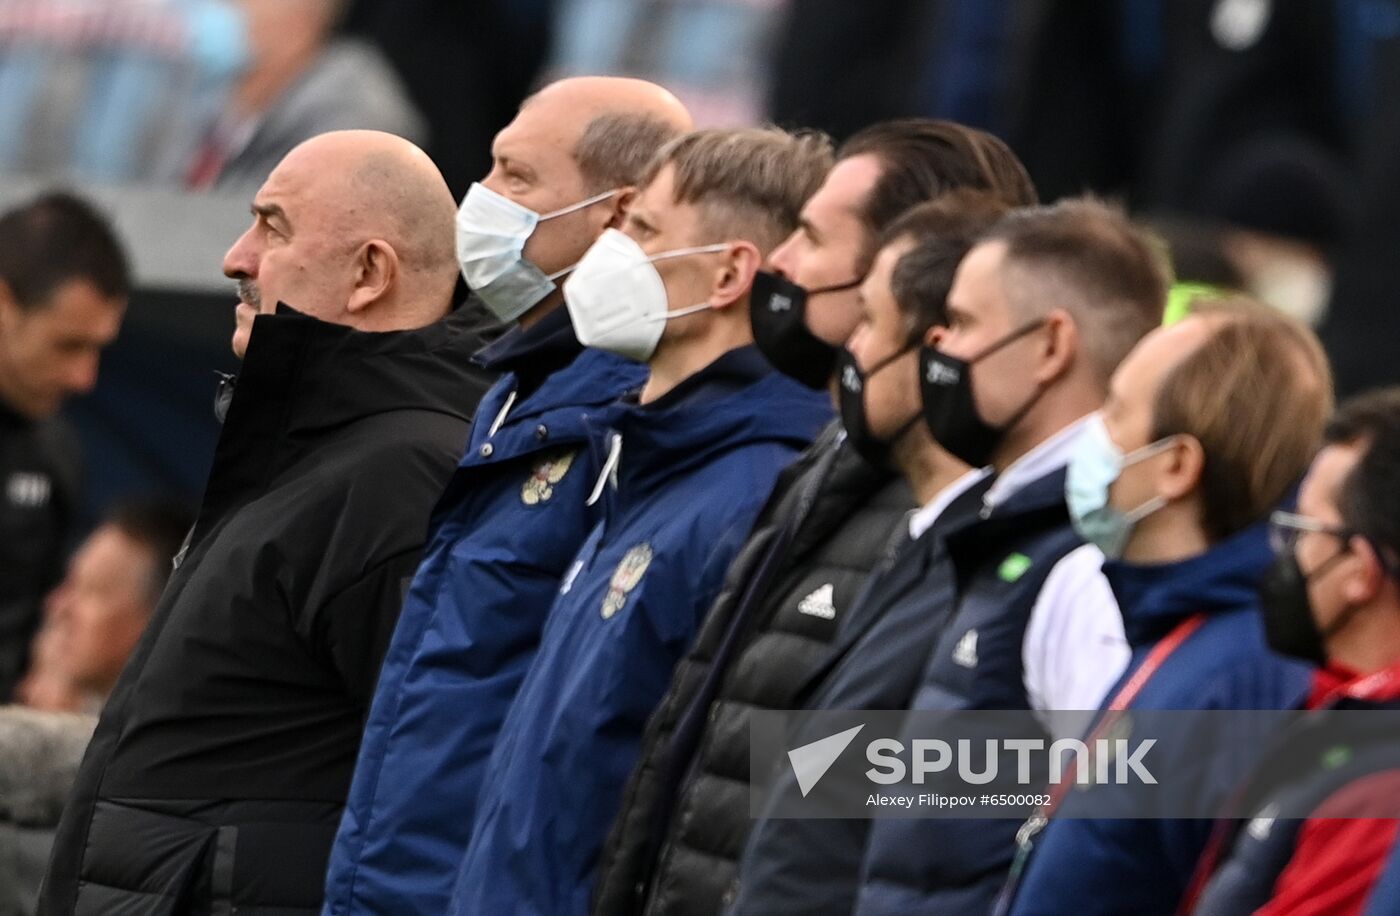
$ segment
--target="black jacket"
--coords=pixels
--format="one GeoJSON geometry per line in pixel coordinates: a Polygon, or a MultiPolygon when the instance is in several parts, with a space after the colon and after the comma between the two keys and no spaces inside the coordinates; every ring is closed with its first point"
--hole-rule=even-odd
{"type": "Polygon", "coordinates": [[[788,470],[731,570],[692,651],[679,665],[665,699],[649,723],[642,752],[601,859],[593,912],[601,916],[641,913],[715,914],[734,876],[748,832],[749,716],[754,709],[793,709],[810,677],[828,662],[832,642],[865,583],[914,503],[906,484],[888,471],[874,469],[840,441],[839,424],[834,424],[788,470]]]}
{"type": "Polygon", "coordinates": [[[377,670],[424,540],[428,514],[464,445],[471,412],[490,381],[469,359],[482,342],[480,313],[469,307],[426,329],[370,335],[289,312],[258,318],[225,422],[197,522],[151,622],[106,707],[59,829],[39,912],[52,914],[171,913],[309,914],[319,912],[326,862],[345,799],[377,670]]]}
{"type": "Polygon", "coordinates": [[[80,462],[76,438],[67,425],[57,419],[34,424],[0,403],[0,702],[6,702],[26,668],[30,644],[38,625],[44,595],[61,577],[66,542],[76,505],[80,474],[80,462]]]}

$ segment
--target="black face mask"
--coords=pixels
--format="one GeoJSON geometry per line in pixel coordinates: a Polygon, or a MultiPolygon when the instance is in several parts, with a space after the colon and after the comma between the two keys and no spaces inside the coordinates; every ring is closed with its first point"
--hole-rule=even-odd
{"type": "Polygon", "coordinates": [[[1361,606],[1357,605],[1345,610],[1333,620],[1325,631],[1317,625],[1308,592],[1308,584],[1311,579],[1324,574],[1348,552],[1344,548],[1309,574],[1303,573],[1293,552],[1289,550],[1280,553],[1262,580],[1259,589],[1266,641],[1277,652],[1319,666],[1326,665],[1326,640],[1344,627],[1361,606]]]}
{"type": "Polygon", "coordinates": [[[888,467],[890,446],[899,440],[921,417],[917,413],[888,439],[881,439],[872,434],[869,428],[864,395],[867,381],[877,373],[913,349],[911,345],[878,362],[867,372],[862,372],[852,354],[844,349],[838,351],[837,361],[838,383],[838,397],[840,416],[850,444],[865,460],[876,466],[888,467]]]}
{"type": "Polygon", "coordinates": [[[971,366],[1044,325],[1044,320],[1037,320],[1018,329],[994,343],[970,360],[962,360],[925,345],[920,350],[920,380],[924,419],[934,440],[956,458],[975,468],[985,467],[1007,432],[1023,419],[1044,392],[1043,386],[1002,426],[993,426],[983,419],[977,409],[971,381],[971,366]]]}
{"type": "Polygon", "coordinates": [[[775,369],[815,390],[825,389],[836,368],[840,348],[831,345],[813,335],[806,325],[805,314],[807,300],[814,296],[851,289],[863,282],[861,278],[842,284],[808,290],[774,273],[761,271],[755,275],[751,292],[751,325],[757,347],[775,369]]]}

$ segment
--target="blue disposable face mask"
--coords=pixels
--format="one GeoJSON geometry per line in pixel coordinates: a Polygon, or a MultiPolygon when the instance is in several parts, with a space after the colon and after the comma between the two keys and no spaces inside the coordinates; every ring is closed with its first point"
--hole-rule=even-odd
{"type": "Polygon", "coordinates": [[[1110,504],[1109,491],[1126,468],[1162,452],[1174,442],[1175,436],[1165,437],[1125,455],[1113,442],[1100,414],[1089,420],[1068,464],[1066,480],[1066,499],[1073,526],[1083,540],[1098,547],[1107,559],[1120,560],[1138,523],[1170,502],[1160,495],[1125,513],[1110,504]]]}
{"type": "Polygon", "coordinates": [[[616,195],[619,190],[611,190],[549,213],[539,214],[475,182],[462,202],[456,221],[456,243],[459,266],[468,286],[501,321],[514,321],[555,291],[557,280],[573,267],[547,275],[523,256],[523,249],[539,223],[578,211],[616,195]]]}

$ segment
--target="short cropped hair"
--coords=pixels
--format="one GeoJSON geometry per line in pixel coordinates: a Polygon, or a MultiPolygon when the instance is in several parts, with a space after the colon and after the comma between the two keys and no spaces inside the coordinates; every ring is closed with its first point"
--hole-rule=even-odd
{"type": "Polygon", "coordinates": [[[43,307],[59,288],[71,281],[87,280],[106,298],[126,298],[130,293],[131,282],[129,266],[121,244],[107,220],[87,202],[69,193],[49,192],[0,216],[0,278],[9,288],[11,295],[22,308],[31,310],[43,307]]]}
{"type": "Polygon", "coordinates": [[[1322,442],[1324,430],[1333,406],[1333,385],[1329,362],[1315,334],[1301,322],[1243,296],[1197,301],[1191,316],[1213,326],[1209,337],[1165,375],[1153,405],[1153,441],[1177,434],[1189,434],[1200,442],[1205,458],[1201,487],[1204,531],[1213,542],[1222,540],[1267,517],[1296,486],[1322,442]]]}
{"type": "Polygon", "coordinates": [[[970,188],[987,192],[1011,207],[1034,206],[1038,201],[1037,190],[1021,162],[1005,143],[989,133],[950,121],[920,118],[905,118],[876,123],[851,136],[838,150],[838,161],[869,154],[879,161],[883,169],[863,208],[862,216],[871,234],[872,244],[867,256],[873,256],[875,239],[908,209],[959,188],[970,188]]]}
{"type": "Polygon", "coordinates": [[[163,590],[172,569],[172,562],[194,522],[193,514],[182,503],[164,498],[129,499],[118,503],[107,514],[104,521],[151,552],[152,572],[149,587],[150,604],[154,605],[163,590]]]}
{"type": "Polygon", "coordinates": [[[707,228],[726,237],[749,239],[766,255],[796,229],[803,205],[819,187],[833,163],[832,143],[825,135],[810,132],[792,133],[773,127],[699,130],[680,137],[665,146],[652,163],[642,184],[648,184],[668,166],[673,166],[675,202],[698,206],[707,228]]]}
{"type": "Polygon", "coordinates": [[[668,121],[649,115],[641,115],[622,112],[610,112],[596,117],[588,123],[574,148],[573,157],[583,177],[587,192],[591,194],[618,188],[640,185],[654,157],[668,143],[683,132],[668,121]]]}
{"type": "Polygon", "coordinates": [[[912,334],[921,334],[930,328],[947,324],[946,302],[958,265],[979,237],[1008,212],[1008,205],[992,193],[959,188],[935,200],[916,206],[897,219],[884,233],[880,242],[880,249],[905,240],[913,244],[900,258],[891,277],[891,291],[898,307],[908,321],[912,334]]]}
{"type": "Polygon", "coordinates": [[[1324,434],[1327,444],[1358,446],[1362,453],[1357,463],[1339,487],[1336,502],[1344,524],[1369,540],[1384,556],[1392,571],[1400,570],[1400,387],[1389,387],[1359,395],[1343,403],[1324,434]]]}
{"type": "Polygon", "coordinates": [[[1112,372],[1143,337],[1162,323],[1170,275],[1165,251],[1143,230],[1134,225],[1122,211],[1089,197],[1066,199],[1053,205],[1015,210],[997,223],[981,241],[1003,243],[1007,250],[1000,275],[1012,307],[1029,319],[1059,306],[1073,317],[1091,365],[1105,389],[1112,372]]]}

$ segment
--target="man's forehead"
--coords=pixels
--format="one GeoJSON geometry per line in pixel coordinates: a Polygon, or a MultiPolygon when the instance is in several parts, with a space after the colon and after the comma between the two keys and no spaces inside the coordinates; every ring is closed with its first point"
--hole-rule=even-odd
{"type": "Polygon", "coordinates": [[[591,117],[587,113],[563,108],[548,101],[534,101],[523,107],[514,119],[497,133],[493,141],[492,152],[494,157],[529,161],[543,159],[560,159],[572,162],[572,156],[591,117]]]}
{"type": "Polygon", "coordinates": [[[1308,515],[1335,514],[1339,489],[1359,460],[1361,453],[1359,445],[1349,443],[1327,445],[1318,454],[1304,481],[1300,493],[1299,510],[1308,515]]]}
{"type": "Polygon", "coordinates": [[[842,160],[836,164],[828,174],[825,180],[804,207],[803,214],[809,221],[819,225],[824,221],[845,217],[859,218],[882,172],[879,161],[868,154],[842,160]]]}

